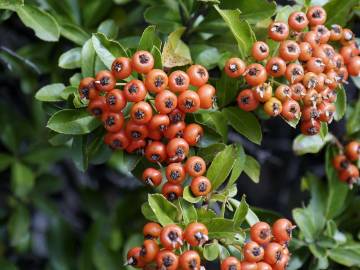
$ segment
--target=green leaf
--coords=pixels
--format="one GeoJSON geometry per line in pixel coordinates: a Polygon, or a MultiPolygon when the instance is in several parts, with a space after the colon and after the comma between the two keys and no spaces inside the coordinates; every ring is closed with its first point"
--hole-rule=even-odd
{"type": "Polygon", "coordinates": [[[320,135],[307,136],[302,134],[298,135],[293,142],[293,151],[298,155],[303,155],[309,153],[318,153],[326,144],[328,142],[333,138],[332,134],[328,133],[323,140],[320,135]]]}
{"type": "Polygon", "coordinates": [[[212,185],[212,189],[215,190],[224,182],[229,175],[232,169],[234,164],[234,160],[237,158],[237,154],[236,147],[232,145],[230,145],[225,147],[225,149],[218,153],[215,157],[207,171],[207,175],[206,173],[207,178],[211,181],[212,185]]]}
{"type": "Polygon", "coordinates": [[[252,226],[256,223],[260,221],[256,214],[255,214],[249,207],[245,218],[247,222],[250,226],[252,226]]]}
{"type": "Polygon", "coordinates": [[[197,203],[201,201],[202,199],[202,197],[201,196],[197,197],[194,196],[191,191],[189,187],[190,186],[186,186],[183,191],[183,198],[187,201],[191,203],[197,203]]]}
{"type": "Polygon", "coordinates": [[[198,155],[202,157],[206,163],[208,163],[213,160],[216,155],[216,154],[225,149],[226,145],[222,143],[216,143],[204,148],[199,149],[198,154],[198,155]]]}
{"type": "Polygon", "coordinates": [[[119,42],[112,40],[108,39],[107,37],[100,33],[93,34],[92,41],[95,50],[98,56],[102,61],[108,69],[111,69],[112,62],[113,62],[115,58],[123,56],[126,57],[127,55],[125,50],[119,42]]]}
{"type": "Polygon", "coordinates": [[[108,37],[112,39],[116,39],[117,36],[119,31],[119,27],[117,23],[112,19],[108,19],[104,21],[99,25],[97,32],[101,33],[108,37]]]}
{"type": "Polygon", "coordinates": [[[108,162],[109,166],[110,166],[115,169],[121,173],[130,177],[132,176],[132,173],[131,173],[139,162],[141,158],[139,155],[132,155],[128,154],[123,151],[117,151],[112,154],[112,155],[109,161],[108,162]]]}
{"type": "Polygon", "coordinates": [[[90,35],[77,25],[69,23],[65,23],[60,25],[60,29],[61,35],[78,45],[82,46],[90,37],[90,35]]]}
{"type": "Polygon", "coordinates": [[[141,210],[142,214],[146,219],[151,221],[159,223],[157,222],[159,222],[157,218],[157,217],[154,212],[150,206],[148,202],[144,202],[146,203],[142,204],[141,210]]]}
{"type": "Polygon", "coordinates": [[[59,67],[66,69],[75,69],[80,67],[81,65],[81,48],[73,48],[62,54],[59,59],[59,64],[58,62],[59,67]]]}
{"type": "Polygon", "coordinates": [[[311,198],[309,204],[307,208],[310,213],[312,213],[312,220],[314,227],[318,232],[322,231],[325,225],[326,221],[324,217],[325,213],[326,201],[328,195],[326,191],[326,188],[322,182],[314,174],[308,173],[302,180],[302,184],[307,185],[309,189],[311,194],[311,198]]]}
{"type": "Polygon", "coordinates": [[[332,164],[332,161],[334,156],[333,151],[333,147],[328,146],[326,150],[325,161],[325,165],[328,182],[328,188],[325,215],[327,219],[331,219],[341,214],[345,206],[345,201],[347,197],[349,190],[348,186],[344,183],[340,182],[338,178],[337,173],[332,164]]]}
{"type": "Polygon", "coordinates": [[[281,7],[277,12],[275,19],[275,21],[279,21],[286,22],[288,21],[288,18],[292,12],[296,11],[300,11],[301,10],[301,6],[297,5],[292,6],[288,5],[284,5],[286,6],[281,7]]]}
{"type": "Polygon", "coordinates": [[[261,127],[256,117],[252,113],[243,111],[239,108],[235,107],[227,107],[222,110],[226,115],[231,126],[238,132],[243,135],[251,141],[255,143],[260,145],[262,138],[261,127]]]}
{"type": "Polygon", "coordinates": [[[219,249],[219,253],[220,261],[222,261],[229,257],[230,255],[230,253],[228,249],[222,245],[218,244],[219,249]]]}
{"type": "Polygon", "coordinates": [[[258,22],[271,17],[275,12],[276,8],[276,3],[272,1],[262,0],[253,0],[251,3],[246,1],[234,1],[234,6],[240,10],[241,11],[240,18],[247,20],[248,22],[252,24],[256,24],[258,22]]]}
{"type": "Polygon", "coordinates": [[[316,224],[315,225],[313,220],[317,218],[313,216],[313,213],[306,208],[296,208],[292,210],[292,215],[297,225],[301,231],[304,235],[306,241],[311,242],[317,237],[317,233],[316,224]]]}
{"type": "Polygon", "coordinates": [[[219,254],[219,249],[218,244],[217,242],[213,242],[215,243],[205,244],[204,247],[203,254],[204,258],[208,261],[213,261],[218,258],[219,254]]]}
{"type": "Polygon", "coordinates": [[[150,7],[145,10],[144,15],[145,20],[150,24],[153,24],[157,26],[159,31],[163,33],[169,33],[177,29],[182,26],[181,25],[180,20],[181,22],[180,15],[178,11],[179,10],[174,11],[165,6],[161,5],[155,5],[157,6],[150,7]]]}
{"type": "Polygon", "coordinates": [[[154,59],[154,67],[158,69],[163,69],[162,62],[162,57],[161,52],[157,47],[153,46],[151,50],[151,54],[153,55],[154,59]]]}
{"type": "Polygon", "coordinates": [[[37,92],[35,95],[35,98],[40,101],[47,102],[53,102],[62,101],[63,99],[61,96],[61,94],[65,88],[65,86],[64,85],[60,83],[55,83],[57,84],[53,84],[47,85],[43,87],[39,90],[37,92]]]}
{"type": "Polygon", "coordinates": [[[15,10],[18,8],[22,8],[20,7],[24,6],[24,0],[1,0],[0,3],[0,9],[4,9],[15,10]]]}
{"type": "Polygon", "coordinates": [[[95,72],[94,68],[95,68],[96,53],[92,43],[92,39],[88,39],[90,40],[86,41],[82,48],[81,55],[81,70],[84,78],[85,77],[90,77],[94,76],[95,72]]]}
{"type": "Polygon", "coordinates": [[[227,122],[225,117],[223,113],[219,111],[215,111],[211,112],[207,111],[201,111],[195,114],[194,113],[195,121],[205,126],[210,128],[222,136],[223,141],[226,142],[227,140],[227,131],[228,133],[227,126],[227,122]]]}
{"type": "Polygon", "coordinates": [[[244,169],[246,160],[246,155],[242,146],[243,145],[237,144],[236,143],[237,151],[237,156],[235,160],[234,159],[234,164],[229,180],[227,184],[227,187],[231,187],[236,181],[239,177],[244,169]]]}
{"type": "Polygon", "coordinates": [[[159,194],[153,194],[148,196],[148,201],[150,206],[158,220],[161,225],[163,226],[174,223],[178,213],[177,214],[177,209],[175,205],[167,200],[163,195],[159,194]]]}
{"type": "Polygon", "coordinates": [[[249,207],[245,199],[245,195],[244,197],[243,195],[240,203],[238,207],[237,207],[233,217],[234,223],[234,227],[236,228],[240,228],[241,225],[245,219],[249,209],[249,207]]]}
{"type": "Polygon", "coordinates": [[[162,54],[162,59],[164,67],[168,67],[169,68],[191,64],[192,62],[190,51],[188,47],[181,39],[181,37],[185,30],[182,26],[175,31],[170,34],[164,46],[162,54]]]}
{"type": "Polygon", "coordinates": [[[238,48],[240,53],[240,58],[245,58],[249,53],[252,47],[252,45],[256,40],[255,35],[252,30],[249,24],[246,20],[240,20],[240,10],[221,10],[218,6],[214,6],[219,13],[230,29],[236,40],[238,44],[238,48]]]}
{"type": "Polygon", "coordinates": [[[181,211],[183,221],[186,225],[197,220],[197,213],[195,208],[193,204],[186,201],[182,198],[180,198],[177,200],[177,204],[180,209],[180,213],[181,211]]]}
{"type": "Polygon", "coordinates": [[[215,218],[202,222],[207,226],[209,233],[209,238],[211,239],[215,238],[217,239],[221,239],[221,243],[224,245],[229,245],[233,244],[237,245],[241,245],[244,243],[245,239],[245,234],[242,229],[238,228],[238,229],[234,228],[233,221],[228,219],[220,218],[215,218]]]}
{"type": "Polygon", "coordinates": [[[92,116],[84,109],[65,109],[55,113],[49,120],[47,124],[47,127],[56,132],[65,134],[76,135],[86,134],[89,133],[99,126],[101,123],[99,120],[92,116]]]}
{"type": "Polygon", "coordinates": [[[28,4],[15,9],[19,17],[24,24],[34,30],[36,36],[43,40],[52,42],[54,41],[58,41],[60,34],[60,29],[58,24],[54,18],[48,13],[40,9],[33,5],[28,5],[28,4]]]}
{"type": "Polygon", "coordinates": [[[151,50],[153,47],[154,46],[158,48],[162,47],[161,46],[161,42],[160,38],[156,35],[156,27],[153,25],[149,26],[144,30],[144,31],[141,37],[137,50],[142,50],[151,51],[151,50]]]}
{"type": "Polygon", "coordinates": [[[196,209],[198,218],[196,219],[200,222],[203,222],[208,221],[212,219],[217,217],[216,212],[211,209],[202,208],[198,208],[196,209]]]}
{"type": "Polygon", "coordinates": [[[360,131],[360,100],[358,100],[355,105],[355,106],[347,118],[346,127],[347,134],[351,135],[359,131],[360,131]]]}
{"type": "Polygon", "coordinates": [[[328,124],[324,122],[321,122],[321,124],[320,133],[319,133],[321,138],[324,140],[326,137],[328,133],[328,124]]]}
{"type": "Polygon", "coordinates": [[[8,230],[10,238],[10,242],[11,246],[16,247],[20,251],[24,251],[28,246],[30,242],[30,234],[29,230],[30,224],[30,216],[28,210],[22,205],[18,204],[12,213],[9,220],[8,225],[8,230]]]}
{"type": "Polygon", "coordinates": [[[13,161],[14,160],[12,156],[9,155],[4,153],[0,153],[0,172],[8,168],[9,166],[13,161]]]}
{"type": "Polygon", "coordinates": [[[76,94],[77,90],[77,88],[72,86],[69,86],[64,89],[63,90],[60,94],[60,95],[63,100],[67,100],[68,99],[70,95],[75,94],[76,94]]]}
{"type": "Polygon", "coordinates": [[[336,262],[342,265],[349,267],[355,266],[359,267],[360,265],[360,253],[350,249],[347,249],[345,245],[340,247],[334,248],[327,251],[330,258],[336,262]]]}
{"type": "Polygon", "coordinates": [[[215,82],[216,86],[216,90],[217,102],[219,106],[220,107],[224,107],[235,100],[238,94],[241,80],[228,77],[223,71],[220,79],[215,82]]]}
{"type": "Polygon", "coordinates": [[[215,68],[218,64],[219,60],[220,62],[221,56],[219,51],[217,48],[205,45],[201,44],[203,45],[192,45],[190,49],[191,49],[191,54],[196,57],[194,57],[196,63],[202,65],[209,70],[215,68]]]}
{"type": "Polygon", "coordinates": [[[35,182],[35,176],[31,169],[25,165],[19,162],[14,162],[11,168],[11,185],[12,189],[16,196],[17,196],[21,198],[25,197],[29,194],[33,187],[35,182]]]}
{"type": "Polygon", "coordinates": [[[75,164],[75,165],[80,171],[85,172],[88,167],[88,157],[86,149],[87,141],[87,136],[74,136],[72,144],[71,153],[71,157],[75,164]]]}
{"type": "Polygon", "coordinates": [[[334,117],[335,120],[337,121],[341,120],[344,115],[346,111],[347,101],[346,94],[345,90],[343,86],[339,86],[337,90],[337,98],[335,103],[336,109],[334,117]]]}
{"type": "Polygon", "coordinates": [[[248,175],[250,179],[256,183],[258,183],[260,179],[260,165],[257,160],[252,157],[253,156],[246,155],[246,158],[244,168],[244,172],[248,175]]]}
{"type": "Polygon", "coordinates": [[[352,19],[349,15],[353,8],[357,5],[359,5],[359,1],[357,0],[349,0],[345,1],[339,0],[330,0],[324,7],[327,13],[327,19],[326,24],[327,26],[331,26],[333,24],[338,24],[342,26],[346,26],[348,20],[352,19]]]}

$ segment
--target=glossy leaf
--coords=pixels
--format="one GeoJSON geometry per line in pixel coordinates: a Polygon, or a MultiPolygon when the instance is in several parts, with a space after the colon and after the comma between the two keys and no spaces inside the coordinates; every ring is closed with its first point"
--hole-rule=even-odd
{"type": "Polygon", "coordinates": [[[191,203],[197,203],[201,201],[202,199],[202,197],[195,197],[192,193],[188,185],[184,188],[183,195],[184,200],[185,200],[191,203]]]}
{"type": "Polygon", "coordinates": [[[340,264],[343,265],[350,267],[355,266],[359,266],[360,264],[360,253],[350,249],[346,249],[346,245],[341,247],[335,248],[328,250],[328,254],[331,259],[340,264]]]}
{"type": "Polygon", "coordinates": [[[240,86],[240,80],[236,79],[229,78],[225,73],[222,73],[221,78],[215,81],[216,89],[217,102],[219,107],[223,107],[234,101],[239,92],[240,86]]]}
{"type": "Polygon", "coordinates": [[[90,37],[90,35],[77,25],[69,23],[65,23],[60,25],[60,29],[61,35],[78,45],[82,46],[90,37]]]}
{"type": "Polygon", "coordinates": [[[222,136],[224,142],[228,141],[227,140],[227,124],[226,119],[223,113],[218,111],[211,112],[207,111],[201,111],[201,112],[194,114],[195,118],[195,121],[205,126],[209,127],[222,136]]]}
{"type": "Polygon", "coordinates": [[[117,35],[118,35],[119,27],[116,22],[112,19],[108,19],[104,21],[98,26],[97,32],[101,33],[108,37],[112,39],[116,39],[117,35]]]}
{"type": "Polygon", "coordinates": [[[59,67],[66,69],[72,69],[79,68],[81,64],[81,48],[73,48],[62,54],[59,59],[59,64],[58,62],[59,67]]]}
{"type": "Polygon", "coordinates": [[[292,215],[297,225],[301,231],[304,235],[305,239],[310,242],[317,237],[317,235],[316,224],[313,223],[314,217],[312,212],[305,208],[301,209],[302,208],[296,208],[292,210],[292,215]]]}
{"type": "Polygon", "coordinates": [[[92,42],[97,55],[108,69],[111,69],[112,62],[113,62],[115,58],[123,56],[126,57],[127,55],[125,50],[119,42],[112,40],[108,39],[107,37],[100,33],[93,34],[92,41],[92,42]]]}
{"type": "Polygon", "coordinates": [[[327,26],[331,26],[333,24],[338,24],[342,26],[346,26],[347,21],[351,18],[349,15],[350,11],[351,13],[352,8],[359,4],[358,0],[349,0],[345,1],[337,0],[330,0],[324,7],[327,13],[327,19],[326,24],[327,26]]]}
{"type": "Polygon", "coordinates": [[[271,1],[270,2],[266,0],[255,0],[250,3],[245,1],[235,1],[233,5],[241,11],[240,18],[247,20],[249,23],[254,24],[258,22],[271,17],[275,12],[276,6],[275,2],[271,1]]]}
{"type": "Polygon", "coordinates": [[[81,53],[81,70],[84,77],[90,77],[94,76],[95,72],[94,68],[95,68],[96,53],[92,43],[92,39],[88,39],[90,40],[86,41],[82,48],[81,53]]]}
{"type": "Polygon", "coordinates": [[[245,199],[245,196],[243,196],[239,205],[236,209],[236,210],[233,217],[234,222],[234,226],[235,228],[239,228],[245,219],[249,209],[249,207],[245,199]]]}
{"type": "Polygon", "coordinates": [[[235,38],[238,44],[238,48],[240,53],[240,57],[244,58],[250,52],[252,45],[256,40],[255,35],[252,30],[249,24],[246,20],[240,20],[240,10],[222,10],[217,6],[214,7],[219,13],[227,24],[235,38]]]}
{"type": "Polygon", "coordinates": [[[346,94],[345,90],[343,86],[340,86],[337,91],[337,98],[335,103],[336,109],[334,117],[335,120],[337,121],[341,120],[345,113],[347,105],[347,101],[346,94]]]}
{"type": "Polygon", "coordinates": [[[64,91],[65,87],[62,83],[55,83],[57,84],[53,84],[47,85],[38,90],[38,91],[35,96],[36,99],[40,101],[49,102],[63,101],[62,92],[64,91]]]}
{"type": "Polygon", "coordinates": [[[234,160],[234,164],[229,180],[227,184],[227,187],[231,187],[236,181],[239,177],[244,169],[246,162],[247,157],[241,144],[236,144],[237,150],[236,159],[234,160]]]}
{"type": "Polygon", "coordinates": [[[173,224],[175,221],[176,216],[177,218],[177,209],[175,205],[167,200],[163,195],[159,194],[153,194],[148,196],[148,199],[149,205],[153,211],[158,220],[160,224],[164,226],[169,224],[173,224]]]}
{"type": "Polygon", "coordinates": [[[174,11],[165,6],[161,5],[156,5],[158,6],[148,7],[144,13],[144,17],[146,21],[150,24],[153,24],[157,26],[159,31],[163,33],[169,33],[174,31],[180,27],[181,26],[180,21],[180,15],[178,11],[179,10],[174,11]]]}
{"type": "Polygon", "coordinates": [[[16,11],[19,17],[26,26],[29,27],[35,31],[35,35],[44,41],[48,41],[52,42],[58,40],[60,35],[60,29],[58,24],[54,18],[48,13],[40,9],[33,5],[26,4],[26,5],[20,7],[16,9],[16,11]]]}
{"type": "Polygon", "coordinates": [[[332,134],[328,133],[323,140],[320,135],[307,136],[302,134],[298,135],[293,142],[293,151],[298,155],[303,155],[309,153],[318,153],[326,144],[328,142],[333,138],[332,134]]]}
{"type": "Polygon", "coordinates": [[[226,179],[229,175],[233,167],[234,161],[235,160],[237,156],[236,155],[235,147],[231,145],[229,145],[222,151],[217,154],[211,164],[207,171],[206,177],[207,176],[212,183],[212,187],[214,190],[218,188],[226,179]]]}
{"type": "Polygon", "coordinates": [[[230,124],[236,131],[243,135],[251,141],[257,144],[261,144],[262,136],[261,127],[256,117],[252,113],[243,111],[239,108],[235,107],[228,107],[223,109],[223,111],[227,117],[230,124]]]}
{"type": "Polygon", "coordinates": [[[60,111],[59,111],[52,116],[47,123],[47,127],[59,133],[77,135],[85,134],[89,133],[100,125],[101,123],[99,120],[90,115],[86,110],[70,109],[65,109],[60,111]]]}
{"type": "Polygon", "coordinates": [[[216,154],[225,149],[226,145],[222,143],[216,143],[204,148],[199,149],[198,154],[200,156],[204,159],[206,163],[208,163],[213,160],[213,159],[216,155],[216,154]]]}
{"type": "Polygon", "coordinates": [[[182,198],[179,198],[177,202],[177,204],[180,209],[180,211],[182,215],[183,222],[186,224],[188,224],[197,220],[197,212],[193,204],[186,201],[182,198]]]}
{"type": "Polygon", "coordinates": [[[218,243],[214,242],[215,243],[205,244],[204,247],[203,254],[205,259],[208,261],[214,261],[219,255],[219,250],[218,243]]]}
{"type": "Polygon", "coordinates": [[[141,37],[137,50],[142,50],[151,51],[151,50],[153,47],[154,46],[158,48],[162,47],[161,46],[161,42],[160,38],[156,35],[156,27],[154,26],[148,26],[144,31],[141,37]]]}
{"type": "Polygon", "coordinates": [[[246,157],[244,167],[244,171],[250,178],[250,179],[256,183],[258,183],[260,179],[260,165],[257,160],[252,157],[253,156],[246,155],[246,157]]]}

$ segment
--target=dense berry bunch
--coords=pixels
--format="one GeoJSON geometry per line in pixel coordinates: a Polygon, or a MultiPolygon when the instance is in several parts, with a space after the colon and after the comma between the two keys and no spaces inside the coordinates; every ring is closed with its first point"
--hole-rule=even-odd
{"type": "Polygon", "coordinates": [[[277,21],[272,22],[269,26],[268,31],[269,38],[277,43],[275,48],[271,51],[269,45],[262,41],[254,42],[252,49],[252,57],[257,62],[246,65],[244,61],[238,58],[230,58],[225,65],[225,72],[229,77],[236,78],[243,76],[249,87],[238,94],[237,101],[240,108],[246,111],[252,111],[256,109],[262,104],[266,114],[273,117],[280,115],[288,121],[297,121],[301,116],[301,132],[306,135],[314,135],[320,132],[320,122],[330,123],[333,119],[336,108],[334,104],[337,95],[336,91],[339,85],[347,82],[348,75],[360,76],[360,49],[355,40],[355,36],[351,30],[345,29],[338,25],[332,25],[330,30],[324,24],[326,20],[326,12],[321,6],[313,6],[305,13],[298,11],[291,14],[288,19],[288,23],[277,21]]]}
{"type": "Polygon", "coordinates": [[[148,265],[156,265],[156,269],[165,270],[174,270],[178,269],[187,270],[201,270],[201,259],[199,254],[195,249],[202,246],[209,240],[208,234],[208,230],[204,224],[195,222],[188,225],[184,230],[177,225],[173,224],[162,227],[159,224],[150,222],[146,224],[143,229],[143,232],[145,239],[142,246],[133,248],[128,251],[127,258],[127,264],[137,268],[142,268],[148,265]],[[186,241],[188,245],[184,245],[186,241]]]}
{"type": "MultiPolygon", "coordinates": [[[[141,247],[135,247],[129,250],[127,256],[127,264],[139,268],[143,268],[146,266],[157,266],[152,269],[167,270],[174,270],[178,269],[187,270],[201,270],[201,248],[204,244],[215,240],[208,237],[209,233],[207,228],[204,224],[196,222],[190,224],[186,226],[185,230],[174,224],[168,225],[163,227],[156,223],[150,222],[145,225],[143,229],[143,233],[145,239],[141,247]]],[[[280,270],[285,269],[290,257],[287,247],[291,238],[292,231],[294,227],[290,221],[286,219],[279,219],[273,224],[272,229],[267,222],[259,222],[253,225],[250,229],[249,241],[246,242],[242,248],[242,260],[232,256],[224,259],[221,263],[221,270],[272,270],[270,269],[280,270]]]]}
{"type": "Polygon", "coordinates": [[[259,222],[253,225],[250,229],[250,240],[243,245],[243,260],[240,262],[236,257],[229,257],[222,261],[221,266],[221,270],[282,270],[286,268],[290,258],[290,254],[287,247],[292,236],[292,230],[295,228],[289,220],[285,219],[278,219],[271,228],[269,224],[265,222],[259,222]]]}
{"type": "Polygon", "coordinates": [[[345,152],[344,154],[341,147],[341,153],[335,156],[333,160],[333,167],[337,170],[339,179],[344,182],[348,183],[351,187],[354,183],[358,183],[360,179],[359,176],[359,170],[357,166],[352,163],[358,162],[360,158],[360,143],[357,141],[350,141],[345,147],[345,152]]]}
{"type": "MultiPolygon", "coordinates": [[[[211,190],[211,183],[208,178],[202,175],[206,172],[206,163],[201,157],[197,156],[190,156],[184,164],[180,162],[176,162],[168,164],[165,169],[165,173],[167,181],[162,187],[162,193],[169,201],[173,201],[177,199],[182,196],[183,192],[183,184],[187,177],[187,176],[191,177],[190,189],[193,195],[197,197],[200,196],[206,196],[211,190]]],[[[160,170],[152,167],[150,167],[143,172],[142,179],[144,183],[153,186],[159,186],[162,182],[162,175],[160,170]]],[[[180,140],[184,141],[183,139],[180,140]]]]}
{"type": "MultiPolygon", "coordinates": [[[[162,70],[154,68],[154,58],[148,51],[137,51],[131,59],[124,57],[116,58],[113,63],[111,71],[99,71],[94,78],[85,78],[80,82],[79,91],[81,98],[89,99],[88,111],[101,120],[107,132],[104,138],[105,143],[113,149],[122,149],[130,153],[142,153],[148,161],[155,163],[161,167],[161,163],[167,164],[166,173],[167,182],[163,187],[163,194],[172,201],[182,195],[183,188],[181,184],[185,179],[186,174],[194,178],[191,184],[191,189],[195,196],[207,195],[211,188],[210,180],[202,176],[206,170],[206,163],[199,157],[190,157],[186,160],[191,146],[196,146],[204,132],[202,127],[195,123],[185,124],[185,117],[187,113],[193,113],[201,109],[209,109],[213,107],[215,96],[215,88],[207,83],[209,77],[207,69],[200,65],[191,65],[186,72],[177,69],[168,75],[162,70]],[[185,165],[180,162],[186,161],[185,165]],[[190,90],[191,86],[194,90],[190,90]]],[[[152,186],[159,186],[162,181],[162,175],[160,170],[155,168],[147,168],[143,174],[143,181],[152,186]]]]}

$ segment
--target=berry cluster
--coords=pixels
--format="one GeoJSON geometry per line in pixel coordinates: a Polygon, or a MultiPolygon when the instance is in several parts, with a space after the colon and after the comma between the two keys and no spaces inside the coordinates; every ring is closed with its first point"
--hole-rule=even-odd
{"type": "Polygon", "coordinates": [[[348,183],[351,187],[355,183],[359,182],[359,168],[351,162],[357,162],[360,158],[360,143],[356,141],[350,141],[345,147],[345,154],[341,153],[335,156],[333,160],[333,167],[337,170],[339,179],[343,182],[348,183]]]}
{"type": "MultiPolygon", "coordinates": [[[[127,256],[127,264],[137,268],[143,268],[150,265],[156,265],[156,269],[163,270],[174,270],[178,269],[187,270],[199,270],[202,268],[201,263],[201,256],[198,252],[205,243],[212,241],[208,235],[208,230],[204,224],[196,222],[189,224],[184,231],[177,225],[173,224],[162,227],[156,223],[150,222],[145,225],[143,229],[145,240],[141,247],[135,247],[129,250],[127,256]],[[185,241],[189,245],[184,245],[185,241]]],[[[243,260],[239,261],[236,257],[227,257],[221,263],[221,270],[281,270],[285,269],[290,257],[290,254],[287,246],[291,238],[292,231],[294,227],[290,221],[286,219],[278,219],[271,228],[269,224],[265,222],[259,222],[253,225],[250,229],[250,240],[242,246],[243,260]]]]}
{"type": "MultiPolygon", "coordinates": [[[[206,163],[201,157],[197,156],[191,156],[186,160],[185,164],[178,162],[171,163],[166,166],[165,173],[167,181],[162,187],[162,193],[169,201],[173,201],[181,197],[183,193],[183,189],[182,185],[188,175],[192,178],[190,186],[190,189],[193,195],[197,197],[202,196],[206,196],[211,190],[211,184],[210,180],[203,175],[206,171],[206,163]]],[[[160,170],[151,167],[144,170],[142,177],[143,183],[153,186],[157,186],[161,184],[162,180],[162,174],[160,170]]]]}
{"type": "Polygon", "coordinates": [[[281,270],[286,269],[286,267],[290,258],[290,254],[287,247],[292,236],[292,230],[295,228],[289,220],[283,218],[276,220],[271,229],[269,224],[265,222],[259,222],[253,225],[250,229],[250,241],[246,243],[243,248],[243,254],[244,260],[240,262],[234,257],[229,257],[222,261],[221,266],[221,270],[281,270]]]}
{"type": "MultiPolygon", "coordinates": [[[[209,77],[207,69],[200,65],[191,65],[186,72],[177,69],[168,75],[162,70],[154,68],[154,59],[151,53],[144,51],[137,51],[131,58],[121,57],[114,60],[111,71],[99,71],[94,78],[85,78],[80,82],[79,91],[81,98],[89,99],[88,110],[95,116],[101,119],[107,132],[103,141],[113,149],[123,149],[130,153],[139,153],[144,154],[148,161],[156,163],[161,167],[161,163],[168,164],[166,171],[168,182],[163,187],[163,194],[171,200],[181,196],[183,189],[181,185],[187,173],[194,178],[191,185],[191,189],[196,196],[206,195],[211,189],[210,181],[202,176],[206,169],[205,162],[199,157],[188,158],[185,167],[180,163],[186,159],[189,152],[189,148],[197,144],[204,132],[202,127],[195,123],[186,124],[184,120],[187,113],[193,113],[201,109],[209,109],[213,107],[216,89],[207,82],[209,77]],[[123,89],[116,89],[115,86],[123,86],[123,89]],[[139,78],[133,76],[136,71],[139,78]],[[117,83],[117,80],[126,81],[117,83]],[[190,90],[191,86],[195,90],[190,90]]],[[[160,170],[153,168],[147,168],[142,175],[145,183],[154,186],[160,185],[162,178],[160,170]]]]}
{"type": "Polygon", "coordinates": [[[198,270],[202,269],[200,256],[198,252],[189,248],[186,251],[182,252],[181,248],[184,244],[184,240],[188,243],[188,247],[200,247],[209,240],[207,227],[204,224],[195,222],[188,225],[184,231],[177,225],[173,224],[162,227],[159,224],[150,222],[146,224],[143,229],[143,232],[145,239],[141,247],[135,247],[129,250],[127,256],[127,264],[137,268],[141,268],[151,264],[156,264],[157,268],[155,269],[166,270],[175,270],[179,269],[186,270],[198,270]]]}
{"type": "Polygon", "coordinates": [[[360,49],[355,40],[355,36],[350,29],[343,29],[338,25],[332,25],[330,30],[324,25],[327,15],[325,10],[319,6],[314,6],[309,8],[306,14],[300,11],[294,12],[289,16],[287,24],[279,21],[272,22],[269,26],[268,31],[269,38],[278,43],[277,56],[271,55],[269,45],[262,41],[254,42],[252,49],[252,57],[259,63],[252,63],[246,66],[245,62],[238,58],[230,58],[225,65],[225,73],[232,78],[238,78],[242,75],[251,88],[243,90],[238,94],[237,101],[240,108],[246,111],[254,111],[262,102],[265,113],[273,117],[280,115],[288,121],[292,121],[301,118],[301,132],[306,135],[314,135],[320,132],[320,122],[331,123],[336,109],[334,104],[337,95],[336,90],[339,85],[346,82],[348,75],[360,76],[360,49]],[[334,45],[341,46],[338,52],[334,45]],[[276,84],[277,86],[274,92],[272,86],[276,84]]]}

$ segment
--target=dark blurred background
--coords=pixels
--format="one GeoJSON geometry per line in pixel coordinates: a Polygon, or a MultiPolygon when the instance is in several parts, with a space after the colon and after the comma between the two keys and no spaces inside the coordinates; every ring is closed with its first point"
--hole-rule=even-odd
{"type": "MultiPolygon", "coordinates": [[[[140,231],[144,221],[141,214],[141,205],[146,199],[147,189],[137,180],[106,165],[91,165],[85,173],[79,171],[66,153],[60,147],[56,155],[57,162],[53,164],[38,162],[50,158],[43,153],[30,157],[30,164],[40,172],[44,170],[41,166],[50,166],[51,175],[46,173],[37,183],[42,188],[46,188],[46,182],[51,181],[53,189],[43,201],[43,195],[33,194],[28,214],[33,247],[27,252],[17,252],[8,244],[10,240],[5,232],[9,216],[13,213],[13,206],[17,204],[15,196],[10,196],[9,178],[14,177],[9,167],[1,172],[0,191],[0,255],[17,262],[20,269],[45,269],[49,259],[54,261],[47,269],[68,269],[60,267],[62,262],[75,259],[72,254],[95,239],[101,239],[95,250],[103,252],[101,244],[110,241],[114,248],[107,253],[121,261],[121,256],[114,251],[132,234],[140,231]],[[110,229],[113,237],[109,240],[101,234],[110,229]],[[101,219],[109,215],[111,219],[93,223],[94,218],[101,219]],[[113,223],[118,227],[115,231],[113,223]]],[[[29,45],[30,54],[35,55],[40,67],[47,71],[58,68],[58,75],[50,77],[46,71],[43,75],[34,74],[32,78],[25,69],[10,67],[1,57],[0,72],[0,105],[1,133],[0,153],[12,152],[11,146],[17,145],[14,157],[20,159],[38,145],[46,145],[48,131],[44,128],[46,117],[41,109],[41,105],[33,100],[32,96],[36,89],[53,81],[63,81],[71,72],[59,70],[57,60],[60,54],[73,46],[71,42],[65,41],[45,46],[34,36],[33,31],[23,25],[17,16],[13,16],[0,24],[0,44],[2,51],[8,49],[16,51],[29,45]]],[[[262,121],[263,139],[261,147],[251,143],[234,132],[229,133],[229,141],[240,141],[244,146],[247,153],[255,157],[261,163],[261,179],[259,184],[255,184],[243,173],[238,182],[239,198],[245,193],[250,205],[273,210],[291,219],[291,210],[302,205],[307,199],[308,195],[300,190],[300,179],[308,170],[323,178],[324,174],[324,152],[313,155],[295,156],[292,150],[292,141],[300,131],[291,128],[280,118],[262,121]]],[[[340,138],[344,135],[344,120],[330,124],[330,132],[340,138]]],[[[346,87],[348,102],[358,99],[360,94],[351,81],[346,87]]],[[[360,33],[359,20],[351,22],[351,28],[359,37],[360,33]]],[[[86,253],[96,256],[94,250],[85,250],[81,255],[85,257],[81,269],[86,269],[86,253]]],[[[139,29],[144,28],[146,22],[139,20],[139,29]]],[[[103,262],[99,258],[98,264],[111,265],[107,260],[103,262]]],[[[0,269],[11,269],[4,263],[0,269]]],[[[290,1],[277,1],[288,5],[290,1]]],[[[0,162],[1,169],[4,164],[0,162]]]]}

